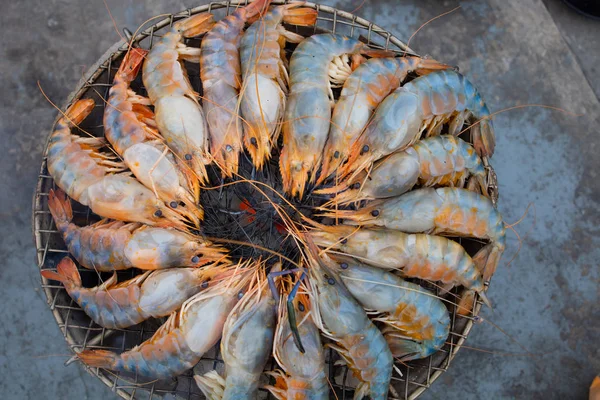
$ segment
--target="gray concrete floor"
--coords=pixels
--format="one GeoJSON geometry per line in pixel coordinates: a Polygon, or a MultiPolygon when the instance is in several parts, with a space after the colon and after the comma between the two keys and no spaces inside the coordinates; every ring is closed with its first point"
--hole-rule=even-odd
{"type": "MultiPolygon", "coordinates": [[[[600,22],[584,19],[556,0],[388,1],[367,0],[357,12],[406,40],[424,21],[460,5],[461,9],[428,25],[417,34],[411,43],[417,51],[458,66],[478,86],[492,110],[534,103],[551,105],[577,113],[577,117],[533,106],[500,113],[495,120],[498,144],[493,163],[500,181],[500,208],[508,222],[518,221],[529,204],[533,205],[523,222],[515,227],[523,242],[517,255],[518,239],[510,233],[508,251],[488,293],[496,308],[484,311],[485,322],[475,328],[466,345],[473,349],[462,349],[448,372],[425,393],[423,399],[468,398],[584,399],[592,378],[600,372],[600,213],[599,100],[600,22]]],[[[0,133],[4,150],[0,162],[0,257],[4,263],[0,271],[0,397],[7,399],[40,398],[111,398],[111,391],[76,364],[64,367],[69,352],[40,291],[30,228],[32,195],[45,139],[56,112],[40,94],[38,81],[52,100],[61,104],[85,70],[118,38],[102,1],[28,0],[19,2],[3,2],[0,20],[3,27],[0,66],[0,133]]],[[[187,1],[107,1],[118,26],[133,28],[150,16],[198,4],[187,1]]],[[[324,1],[352,12],[362,1],[324,1]]]]}

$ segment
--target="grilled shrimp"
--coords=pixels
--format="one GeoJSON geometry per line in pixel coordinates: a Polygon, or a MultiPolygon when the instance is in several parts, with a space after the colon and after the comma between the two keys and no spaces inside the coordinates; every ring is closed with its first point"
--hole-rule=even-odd
{"type": "MultiPolygon", "coordinates": [[[[329,130],[333,97],[330,80],[330,70],[332,61],[337,57],[349,55],[358,56],[362,54],[377,56],[387,56],[388,52],[371,49],[365,44],[355,39],[336,34],[318,34],[309,37],[301,42],[292,55],[290,63],[290,93],[286,107],[283,128],[283,145],[280,162],[280,167],[285,191],[294,196],[302,197],[310,173],[312,183],[315,180],[329,130]]],[[[342,83],[349,75],[351,71],[342,69],[333,76],[335,82],[342,83]]]]}
{"type": "Polygon", "coordinates": [[[245,146],[250,154],[255,166],[260,169],[265,161],[270,158],[272,147],[276,145],[280,130],[286,101],[288,78],[286,67],[282,58],[285,42],[299,43],[304,37],[288,31],[282,26],[282,22],[303,26],[313,25],[316,21],[317,11],[310,8],[298,8],[304,3],[291,3],[286,5],[275,7],[262,18],[250,26],[242,37],[240,45],[240,55],[243,80],[243,87],[240,94],[240,111],[244,119],[245,125],[243,138],[245,146]]]}
{"type": "MultiPolygon", "coordinates": [[[[124,162],[140,182],[153,191],[173,209],[177,209],[180,201],[186,205],[176,211],[187,217],[198,226],[202,215],[201,209],[196,206],[196,200],[191,192],[198,193],[197,180],[194,187],[188,186],[194,182],[188,182],[172,154],[166,151],[161,137],[154,127],[154,113],[139,103],[150,101],[132,93],[128,86],[137,74],[147,51],[138,49],[132,49],[125,58],[115,76],[104,113],[105,136],[118,154],[122,156],[124,162]]],[[[188,168],[182,164],[182,168],[188,168]]]]}
{"type": "Polygon", "coordinates": [[[383,335],[373,324],[364,311],[341,281],[331,269],[325,265],[323,260],[318,261],[314,260],[309,269],[311,293],[318,305],[318,313],[317,324],[325,335],[337,344],[332,346],[344,359],[356,377],[360,382],[355,391],[354,399],[360,399],[368,395],[371,399],[386,399],[390,382],[393,366],[393,357],[383,335]]]}
{"type": "Polygon", "coordinates": [[[123,171],[126,167],[97,150],[105,144],[102,138],[86,138],[75,135],[71,132],[71,128],[82,122],[91,112],[95,105],[93,99],[85,99],[75,102],[58,121],[49,140],[47,158],[48,169],[57,186],[74,199],[84,205],[89,205],[88,188],[95,183],[101,180],[110,173],[123,171]]]}
{"type": "Polygon", "coordinates": [[[336,271],[354,298],[367,309],[376,311],[384,314],[375,318],[393,328],[387,330],[386,340],[394,342],[394,349],[390,346],[393,355],[403,361],[427,357],[442,347],[449,333],[450,320],[448,310],[444,304],[430,292],[413,283],[407,282],[395,275],[379,268],[370,267],[349,258],[340,258],[341,263],[335,263],[336,271]],[[405,337],[399,339],[400,334],[405,337]],[[395,338],[390,340],[387,336],[395,338]]]}
{"type": "Polygon", "coordinates": [[[345,82],[339,98],[333,110],[329,135],[323,154],[323,166],[317,183],[321,183],[337,171],[347,159],[351,146],[366,126],[374,110],[390,92],[399,87],[406,77],[408,73],[414,71],[421,75],[450,67],[431,59],[425,59],[418,57],[395,57],[393,58],[376,58],[366,61],[353,72],[345,82]]]}
{"type": "Polygon", "coordinates": [[[90,226],[80,227],[72,223],[73,215],[70,201],[61,190],[50,190],[48,201],[48,205],[58,230],[62,234],[68,250],[83,267],[103,271],[109,271],[133,268],[149,270],[177,267],[198,267],[211,262],[227,261],[225,249],[214,245],[201,237],[173,229],[144,226],[138,223],[126,224],[120,221],[111,222],[104,220],[90,226]]]}
{"type": "Polygon", "coordinates": [[[189,168],[182,168],[192,189],[197,191],[198,181],[203,182],[207,180],[207,173],[204,165],[207,161],[208,147],[208,130],[204,113],[198,99],[198,95],[192,88],[185,68],[182,64],[182,60],[198,62],[199,58],[199,49],[190,48],[183,44],[183,39],[200,35],[206,32],[214,23],[211,14],[203,13],[175,22],[171,28],[158,42],[154,44],[147,57],[143,67],[143,81],[149,97],[155,108],[156,117],[156,124],[167,144],[173,151],[181,163],[189,168]]]}
{"type": "Polygon", "coordinates": [[[269,358],[273,343],[277,305],[269,288],[263,271],[262,281],[253,288],[248,290],[240,302],[234,307],[225,324],[221,341],[221,353],[225,366],[225,380],[215,371],[211,371],[203,376],[198,375],[194,376],[195,381],[208,399],[253,399],[257,397],[260,377],[269,358]]]}
{"type": "Polygon", "coordinates": [[[313,320],[314,311],[311,310],[311,304],[308,297],[305,293],[298,293],[294,299],[292,305],[295,311],[298,323],[297,330],[304,349],[304,353],[300,352],[293,338],[286,305],[286,298],[292,286],[283,287],[283,295],[280,299],[278,314],[278,321],[273,348],[273,355],[281,369],[268,373],[276,379],[275,385],[265,387],[279,400],[299,400],[303,399],[320,400],[329,400],[329,387],[325,367],[325,354],[318,329],[313,320]]]}
{"type": "Polygon", "coordinates": [[[204,288],[208,287],[209,281],[221,268],[181,268],[150,272],[149,271],[130,280],[117,284],[115,274],[101,285],[93,288],[84,288],[75,264],[70,258],[66,257],[57,265],[57,273],[46,269],[40,273],[46,278],[62,282],[68,293],[82,308],[90,318],[100,326],[111,329],[128,327],[139,323],[151,317],[161,317],[166,316],[179,309],[183,302],[204,288]]]}
{"type": "Polygon", "coordinates": [[[444,123],[450,122],[449,134],[454,135],[460,133],[465,120],[474,119],[479,122],[471,126],[471,137],[478,155],[489,157],[493,154],[495,143],[494,132],[489,110],[476,89],[465,77],[453,70],[444,70],[422,76],[395,90],[378,106],[369,125],[355,142],[351,149],[348,164],[344,167],[343,175],[353,171],[361,171],[371,166],[373,162],[389,154],[406,148],[417,140],[423,130],[427,130],[428,135],[439,134],[444,123]]]}
{"type": "Polygon", "coordinates": [[[201,46],[201,77],[205,101],[205,106],[210,136],[211,153],[222,172],[223,177],[232,177],[238,170],[239,155],[242,150],[242,141],[243,127],[238,115],[238,97],[242,82],[240,68],[240,56],[238,50],[238,46],[245,23],[251,18],[267,11],[270,0],[257,0],[245,7],[239,8],[216,24],[203,38],[201,46]]]}
{"type": "Polygon", "coordinates": [[[120,354],[103,350],[85,350],[78,354],[79,359],[91,367],[96,367],[123,372],[127,372],[154,379],[163,379],[178,375],[191,368],[200,360],[204,353],[214,346],[220,338],[225,321],[252,277],[253,270],[241,269],[238,274],[231,278],[233,282],[225,280],[206,290],[199,293],[184,303],[180,311],[172,314],[162,327],[148,340],[130,350],[120,354]]]}
{"type": "Polygon", "coordinates": [[[494,206],[491,200],[483,196],[468,190],[457,188],[424,188],[410,192],[398,197],[372,202],[365,207],[356,211],[337,211],[324,214],[345,219],[346,224],[371,226],[375,225],[407,232],[430,232],[436,234],[446,234],[487,239],[491,242],[485,246],[472,258],[482,272],[485,280],[489,279],[495,271],[501,255],[505,248],[505,225],[499,212],[494,206]]]}
{"type": "Polygon", "coordinates": [[[474,262],[461,245],[449,239],[443,237],[423,234],[407,234],[396,230],[357,228],[349,226],[339,225],[325,227],[309,232],[310,237],[318,245],[336,254],[342,253],[356,257],[366,263],[380,268],[400,270],[404,277],[411,277],[443,282],[447,289],[456,285],[462,285],[479,293],[481,298],[489,305],[480,271],[474,262]]]}
{"type": "Polygon", "coordinates": [[[348,189],[333,198],[328,204],[347,204],[353,202],[398,196],[410,190],[418,183],[422,186],[433,186],[438,185],[463,187],[466,179],[470,176],[468,188],[488,196],[486,186],[486,172],[481,160],[471,145],[457,137],[446,135],[442,135],[421,140],[405,150],[391,155],[375,163],[374,167],[368,174],[363,171],[345,184],[319,191],[320,193],[335,192],[348,189]]]}

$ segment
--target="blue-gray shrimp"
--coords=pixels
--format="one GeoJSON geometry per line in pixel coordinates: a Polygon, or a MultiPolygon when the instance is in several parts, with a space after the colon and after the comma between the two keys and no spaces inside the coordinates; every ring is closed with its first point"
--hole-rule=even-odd
{"type": "Polygon", "coordinates": [[[128,327],[139,323],[151,317],[156,318],[166,316],[180,308],[184,301],[208,286],[210,280],[221,269],[217,267],[200,268],[178,268],[153,272],[149,271],[130,280],[116,284],[116,274],[99,286],[92,288],[83,287],[80,275],[73,261],[66,256],[57,267],[57,272],[44,270],[40,273],[46,278],[62,282],[67,292],[76,303],[80,305],[89,317],[99,325],[108,329],[128,327]]]}
{"type": "Polygon", "coordinates": [[[409,191],[417,184],[428,187],[433,186],[449,186],[464,187],[465,181],[469,178],[467,187],[472,190],[488,196],[486,184],[487,173],[479,157],[471,145],[457,137],[448,135],[444,135],[423,139],[403,151],[392,154],[375,163],[374,167],[369,173],[362,171],[355,177],[336,187],[324,189],[316,192],[325,193],[340,192],[328,204],[345,204],[367,200],[395,197],[409,191]]]}
{"type": "Polygon", "coordinates": [[[232,278],[223,280],[214,286],[197,294],[184,303],[180,311],[173,313],[161,328],[149,339],[132,349],[120,354],[104,350],[85,350],[78,354],[79,359],[89,366],[130,373],[154,379],[163,379],[179,375],[197,364],[204,354],[216,344],[221,336],[223,327],[227,317],[243,293],[255,270],[242,268],[232,278]]]}
{"type": "Polygon", "coordinates": [[[70,201],[61,190],[50,190],[48,201],[48,205],[58,230],[64,239],[67,249],[82,266],[100,271],[112,271],[133,268],[149,270],[177,267],[198,267],[211,262],[227,261],[226,250],[199,236],[195,236],[176,229],[145,226],[139,223],[126,224],[120,221],[111,221],[104,220],[89,226],[79,227],[72,222],[73,213],[70,201]]]}
{"type": "Polygon", "coordinates": [[[185,68],[182,63],[183,60],[199,62],[200,49],[191,48],[184,45],[183,39],[201,35],[211,28],[214,22],[211,14],[201,13],[176,22],[152,47],[143,66],[143,81],[149,97],[155,109],[156,124],[166,143],[178,158],[178,162],[188,168],[181,168],[188,182],[197,196],[199,183],[207,180],[205,164],[208,160],[208,144],[209,136],[206,120],[196,92],[192,88],[185,68]]]}
{"type": "Polygon", "coordinates": [[[484,302],[489,306],[489,302],[485,294],[485,288],[480,270],[474,261],[460,244],[444,237],[425,234],[407,234],[393,229],[378,229],[358,228],[347,225],[323,226],[307,233],[317,245],[334,254],[342,253],[359,258],[362,262],[384,269],[399,270],[403,276],[442,282],[446,290],[457,285],[461,285],[478,293],[484,302]]]}
{"type": "Polygon", "coordinates": [[[204,375],[195,375],[194,378],[199,387],[208,399],[253,399],[257,397],[260,378],[271,353],[276,322],[276,314],[277,304],[267,284],[266,277],[263,270],[260,274],[262,279],[247,291],[244,296],[232,310],[224,326],[221,342],[221,353],[225,366],[225,374],[223,379],[216,371],[211,371],[204,375]]]}
{"type": "Polygon", "coordinates": [[[494,206],[491,200],[481,195],[465,189],[455,188],[422,188],[390,199],[374,201],[363,208],[355,211],[348,210],[327,212],[323,215],[344,218],[346,224],[370,226],[376,225],[405,232],[426,232],[436,234],[446,234],[487,239],[491,242],[485,246],[472,258],[483,274],[485,280],[489,279],[494,273],[505,247],[505,226],[501,214],[494,206]]]}
{"type": "Polygon", "coordinates": [[[387,399],[394,361],[392,355],[385,339],[377,327],[371,322],[362,306],[357,302],[332,269],[325,265],[325,259],[313,260],[308,270],[310,279],[311,295],[318,307],[316,322],[325,336],[336,343],[330,346],[339,353],[360,382],[355,390],[354,399],[360,399],[368,395],[371,399],[387,399]]]}
{"type": "Polygon", "coordinates": [[[449,333],[450,319],[448,310],[442,301],[437,298],[434,294],[413,283],[407,282],[394,274],[378,268],[368,266],[346,257],[337,259],[335,264],[337,272],[352,295],[367,309],[382,313],[375,319],[388,325],[392,329],[385,329],[384,334],[390,346],[393,356],[405,361],[426,357],[434,353],[444,345],[449,333]]]}
{"type": "Polygon", "coordinates": [[[354,142],[367,125],[375,109],[390,93],[401,85],[409,72],[415,72],[421,75],[450,67],[434,60],[417,57],[395,57],[393,58],[376,58],[368,60],[359,66],[349,77],[345,82],[339,98],[333,110],[328,139],[323,154],[323,164],[317,184],[323,182],[337,171],[347,159],[351,148],[354,142]]]}
{"type": "Polygon", "coordinates": [[[292,302],[292,306],[295,312],[298,323],[297,330],[304,352],[300,352],[292,334],[286,301],[291,289],[291,285],[283,285],[282,290],[282,295],[280,299],[278,314],[278,321],[273,348],[273,355],[281,369],[268,374],[275,378],[275,384],[265,387],[279,400],[329,400],[329,384],[327,379],[324,349],[321,340],[319,331],[313,319],[314,313],[309,297],[304,293],[298,292],[292,302]]]}
{"type": "Polygon", "coordinates": [[[373,119],[352,146],[348,162],[344,168],[342,174],[368,169],[375,161],[387,155],[404,149],[419,139],[422,131],[426,130],[428,135],[439,134],[444,123],[450,122],[449,134],[454,135],[460,133],[465,120],[478,120],[470,128],[472,141],[479,156],[491,157],[493,153],[495,144],[494,131],[489,110],[475,87],[464,76],[453,70],[443,70],[419,77],[394,91],[380,104],[373,115],[373,119]]]}
{"type": "Polygon", "coordinates": [[[200,62],[204,101],[204,105],[210,134],[210,141],[211,155],[221,170],[223,177],[232,177],[237,173],[240,153],[243,149],[242,143],[243,129],[243,124],[239,117],[238,95],[242,85],[240,58],[238,47],[245,24],[251,18],[266,12],[271,0],[256,0],[248,5],[237,9],[232,13],[218,22],[206,35],[202,40],[200,62]]]}
{"type": "Polygon", "coordinates": [[[261,168],[264,162],[270,158],[272,148],[276,145],[281,128],[281,122],[285,108],[288,80],[287,68],[283,58],[283,48],[286,42],[298,43],[305,38],[301,35],[288,31],[283,27],[282,22],[300,26],[311,26],[316,22],[317,11],[311,8],[299,8],[304,4],[297,2],[275,7],[247,29],[242,38],[240,45],[240,55],[243,80],[243,87],[240,94],[240,112],[244,119],[244,144],[257,168],[261,168]]]}
{"type": "Polygon", "coordinates": [[[339,63],[342,69],[331,71],[331,64],[334,59],[347,55],[358,56],[362,54],[377,56],[387,56],[388,52],[371,49],[366,44],[355,39],[336,34],[319,34],[308,37],[299,44],[292,55],[290,63],[290,93],[286,107],[283,128],[283,147],[281,153],[280,166],[285,192],[302,198],[310,174],[311,183],[316,180],[330,126],[333,98],[330,79],[340,84],[350,75],[351,69],[344,63],[339,63]]]}

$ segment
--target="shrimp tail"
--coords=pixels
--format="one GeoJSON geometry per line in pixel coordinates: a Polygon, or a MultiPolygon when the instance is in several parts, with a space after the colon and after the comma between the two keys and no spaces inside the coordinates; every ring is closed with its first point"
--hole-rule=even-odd
{"type": "Polygon", "coordinates": [[[94,99],[83,99],[79,100],[69,107],[65,114],[63,118],[67,120],[67,126],[71,127],[75,126],[82,122],[91,112],[95,105],[94,99]]]}
{"type": "Polygon", "coordinates": [[[48,206],[51,213],[55,222],[59,228],[71,222],[73,218],[73,213],[71,204],[65,193],[59,189],[54,190],[50,189],[48,200],[48,206]]]}
{"type": "Polygon", "coordinates": [[[201,13],[185,19],[181,20],[174,24],[175,29],[181,32],[182,36],[189,38],[195,37],[205,33],[211,29],[215,23],[214,19],[212,14],[208,13],[201,13]]]}
{"type": "Polygon", "coordinates": [[[113,352],[105,350],[85,350],[76,355],[80,360],[90,367],[99,368],[110,369],[114,369],[119,359],[119,355],[113,352]]]}
{"type": "Polygon", "coordinates": [[[120,78],[127,82],[132,82],[138,74],[139,70],[141,67],[145,58],[149,51],[139,48],[131,48],[125,57],[120,66],[117,74],[120,78]]]}
{"type": "Polygon", "coordinates": [[[434,59],[420,58],[417,67],[414,71],[419,75],[425,75],[437,71],[442,70],[451,69],[452,67],[446,64],[440,62],[434,59]]]}
{"type": "Polygon", "coordinates": [[[294,2],[283,6],[285,9],[283,17],[284,22],[292,25],[305,26],[311,26],[315,24],[317,19],[318,14],[317,10],[310,8],[298,8],[304,5],[304,2],[294,2]]]}
{"type": "Polygon", "coordinates": [[[471,126],[471,135],[475,149],[481,157],[490,157],[493,155],[495,147],[495,136],[493,126],[487,109],[484,105],[481,118],[477,123],[471,126]]]}
{"type": "Polygon", "coordinates": [[[70,288],[80,288],[82,285],[82,283],[80,275],[75,264],[69,257],[64,257],[60,262],[57,267],[57,272],[55,272],[48,270],[41,271],[41,273],[45,278],[55,280],[61,282],[65,287],[70,288]]]}
{"type": "Polygon", "coordinates": [[[408,361],[420,358],[423,351],[421,344],[412,340],[394,338],[394,340],[387,340],[391,352],[393,356],[397,358],[401,361],[408,361]]]}
{"type": "Polygon", "coordinates": [[[475,291],[466,289],[457,305],[457,314],[462,316],[466,316],[470,315],[473,309],[475,302],[475,291]]]}
{"type": "Polygon", "coordinates": [[[208,400],[219,400],[223,398],[225,387],[225,380],[217,371],[213,370],[203,375],[194,375],[194,379],[199,388],[208,400]]]}
{"type": "Polygon", "coordinates": [[[501,256],[502,252],[500,248],[493,243],[490,243],[478,251],[473,257],[473,261],[482,274],[484,281],[488,281],[492,277],[495,272],[501,256]]]}

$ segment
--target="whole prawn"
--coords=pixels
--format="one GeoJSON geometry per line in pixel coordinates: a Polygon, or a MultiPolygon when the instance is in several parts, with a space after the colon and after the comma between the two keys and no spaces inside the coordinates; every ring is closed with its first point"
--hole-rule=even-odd
{"type": "Polygon", "coordinates": [[[368,395],[371,399],[387,399],[387,395],[394,363],[392,355],[384,337],[367,316],[363,308],[357,302],[332,269],[323,264],[326,261],[313,259],[309,269],[311,294],[318,305],[318,316],[317,323],[326,337],[335,342],[331,347],[337,351],[347,363],[349,367],[360,382],[355,391],[354,399],[360,399],[368,395]]]}
{"type": "Polygon", "coordinates": [[[227,261],[226,250],[200,237],[174,229],[151,227],[135,223],[126,224],[120,221],[111,221],[103,220],[90,226],[80,227],[72,223],[73,213],[70,201],[62,191],[50,189],[48,205],[58,230],[63,237],[68,250],[83,267],[103,271],[111,271],[132,268],[150,270],[174,267],[198,267],[211,262],[227,261]]]}
{"type": "Polygon", "coordinates": [[[127,173],[122,172],[127,168],[121,163],[116,161],[114,156],[100,152],[98,148],[105,144],[101,138],[83,138],[72,133],[71,128],[84,120],[94,107],[94,101],[89,98],[75,102],[58,121],[49,141],[47,158],[48,168],[58,187],[82,204],[89,206],[92,211],[101,216],[125,221],[142,222],[150,225],[185,228],[187,225],[186,221],[181,215],[166,207],[162,201],[157,200],[152,192],[127,173]]]}
{"type": "Polygon", "coordinates": [[[411,56],[410,57],[376,58],[368,60],[359,66],[349,77],[345,82],[340,95],[333,110],[328,138],[323,153],[323,164],[317,184],[321,183],[337,171],[347,159],[351,146],[366,126],[373,112],[388,94],[401,85],[409,72],[415,72],[420,75],[451,67],[434,60],[411,56]]]}
{"type": "MultiPolygon", "coordinates": [[[[389,56],[389,52],[369,48],[366,44],[352,38],[330,33],[313,35],[303,40],[297,47],[292,55],[290,63],[290,93],[286,107],[283,128],[283,147],[281,152],[280,167],[285,192],[302,198],[310,174],[310,183],[315,181],[329,130],[333,100],[330,79],[331,62],[342,56],[352,55],[355,59],[362,54],[381,57],[389,56]]],[[[351,69],[341,62],[342,68],[332,74],[335,82],[342,83],[350,75],[351,69]]]]}
{"type": "Polygon", "coordinates": [[[263,271],[260,275],[262,279],[246,291],[244,296],[232,310],[223,328],[223,336],[221,340],[221,353],[225,366],[225,378],[221,377],[216,371],[211,371],[204,375],[195,375],[194,378],[199,387],[208,399],[252,399],[257,397],[260,377],[269,358],[272,347],[275,328],[276,304],[274,297],[270,291],[263,271]]]}
{"type": "Polygon", "coordinates": [[[271,0],[256,0],[245,7],[237,9],[230,15],[219,21],[206,35],[202,40],[200,64],[207,119],[210,133],[210,141],[211,153],[222,172],[223,177],[232,177],[238,172],[239,155],[242,150],[242,142],[243,128],[238,113],[238,95],[242,85],[240,59],[238,47],[245,24],[249,19],[266,12],[271,0]]]}
{"type": "Polygon", "coordinates": [[[439,134],[444,123],[449,122],[449,134],[454,135],[460,133],[465,120],[476,119],[477,123],[470,127],[472,141],[479,156],[491,157],[495,144],[494,132],[489,110],[475,87],[464,76],[453,70],[443,70],[419,77],[392,92],[376,109],[372,120],[352,146],[348,162],[342,171],[342,175],[363,170],[370,167],[373,162],[387,155],[404,149],[419,139],[421,133],[425,129],[429,135],[439,134]]]}
{"type": "Polygon", "coordinates": [[[483,273],[484,279],[489,279],[495,271],[501,256],[505,248],[505,225],[501,215],[490,199],[468,190],[457,188],[424,188],[409,192],[403,195],[385,200],[373,201],[363,208],[355,211],[344,210],[324,213],[325,216],[332,216],[344,219],[347,224],[370,226],[376,225],[405,232],[428,232],[436,234],[447,234],[484,239],[488,239],[490,243],[484,246],[472,259],[483,273]]]}
{"type": "Polygon", "coordinates": [[[252,277],[254,269],[243,268],[235,275],[206,290],[199,293],[184,303],[180,311],[172,314],[166,322],[151,338],[130,350],[120,354],[104,350],[84,350],[78,354],[79,359],[91,367],[97,367],[122,372],[127,372],[154,379],[163,379],[178,375],[193,367],[201,358],[203,354],[215,345],[221,336],[223,327],[227,317],[241,296],[252,277]]]}
{"type": "Polygon", "coordinates": [[[350,226],[339,225],[323,227],[307,233],[315,243],[333,254],[345,254],[358,257],[361,261],[380,268],[400,270],[403,276],[443,282],[446,290],[456,285],[462,285],[469,289],[477,292],[485,303],[489,306],[490,304],[485,294],[485,289],[479,268],[460,244],[444,237],[424,234],[407,234],[399,231],[388,229],[377,229],[357,228],[350,226]]]}
{"type": "Polygon", "coordinates": [[[286,42],[298,43],[303,40],[302,36],[286,30],[281,23],[285,22],[300,26],[309,26],[315,23],[318,11],[310,8],[299,8],[304,3],[291,3],[274,8],[249,27],[242,37],[240,45],[240,56],[243,81],[243,86],[240,93],[240,111],[245,123],[243,139],[246,148],[250,154],[255,166],[260,169],[265,161],[271,157],[271,149],[276,145],[280,130],[286,101],[288,78],[287,68],[284,61],[283,48],[286,42]]]}
{"type": "Polygon", "coordinates": [[[292,306],[296,314],[298,336],[302,343],[304,352],[300,352],[294,340],[288,316],[288,309],[286,305],[286,300],[292,285],[283,285],[278,311],[278,320],[273,349],[273,355],[281,369],[268,373],[276,379],[275,384],[266,387],[278,400],[295,399],[329,400],[329,386],[325,369],[325,355],[319,331],[313,320],[314,311],[312,309],[309,297],[304,293],[299,292],[292,301],[292,306]]]}
{"type": "Polygon", "coordinates": [[[179,309],[183,302],[208,286],[209,282],[221,269],[213,267],[200,269],[194,268],[178,268],[153,272],[149,271],[130,280],[117,284],[115,274],[98,287],[90,288],[83,287],[80,275],[74,262],[66,256],[57,266],[57,272],[46,270],[41,271],[42,276],[63,283],[67,292],[76,303],[80,305],[89,317],[99,325],[108,329],[128,327],[139,323],[151,317],[156,318],[166,316],[179,309]]]}
{"type": "Polygon", "coordinates": [[[124,162],[140,182],[153,191],[173,209],[190,219],[197,227],[202,216],[201,208],[196,205],[196,200],[191,192],[198,193],[197,180],[187,181],[183,172],[179,167],[188,168],[181,164],[177,164],[172,154],[167,152],[164,144],[164,140],[155,128],[154,113],[142,104],[149,104],[149,100],[133,93],[128,87],[137,74],[148,51],[134,48],[128,52],[115,75],[104,112],[104,118],[105,136],[118,154],[122,156],[124,162]],[[178,208],[179,202],[183,202],[186,207],[178,208]]]}
{"type": "Polygon", "coordinates": [[[343,192],[336,195],[327,205],[346,204],[354,202],[392,197],[398,196],[411,190],[417,183],[426,187],[438,185],[463,187],[468,176],[468,188],[488,196],[486,185],[486,171],[479,157],[472,146],[459,138],[448,135],[442,135],[421,140],[405,150],[388,156],[377,162],[368,174],[363,171],[354,178],[339,186],[316,191],[318,193],[343,192]]]}
{"type": "Polygon", "coordinates": [[[403,361],[428,357],[443,346],[449,334],[450,320],[448,310],[442,301],[436,298],[434,294],[413,283],[407,282],[395,275],[379,268],[370,267],[349,258],[339,258],[334,265],[335,269],[350,292],[365,308],[385,314],[377,316],[376,320],[384,322],[392,328],[387,330],[388,335],[384,334],[388,343],[393,342],[392,354],[403,361]],[[387,336],[395,338],[390,340],[387,336]],[[403,334],[403,338],[398,337],[403,334]]]}
{"type": "Polygon", "coordinates": [[[143,82],[156,113],[156,124],[167,145],[172,149],[180,164],[187,166],[183,171],[196,197],[200,181],[204,182],[208,179],[205,164],[208,160],[208,143],[209,137],[206,119],[197,94],[193,89],[182,61],[199,62],[199,49],[187,47],[183,43],[183,39],[198,36],[209,30],[214,25],[213,16],[207,13],[201,13],[176,22],[150,50],[143,67],[143,82]]]}

